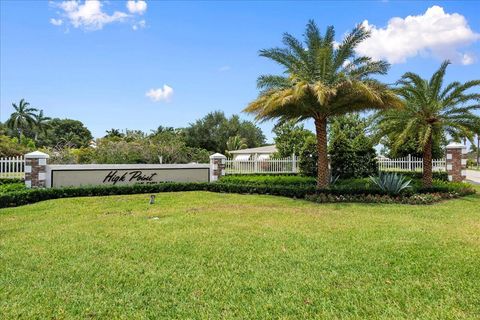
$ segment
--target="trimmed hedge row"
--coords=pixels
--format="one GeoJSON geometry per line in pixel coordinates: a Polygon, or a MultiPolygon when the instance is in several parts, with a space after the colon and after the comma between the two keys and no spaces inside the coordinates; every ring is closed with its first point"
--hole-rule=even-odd
{"type": "MultiPolygon", "coordinates": [[[[381,172],[388,173],[396,173],[404,176],[407,178],[412,179],[416,179],[421,180],[422,178],[422,172],[420,171],[383,171],[381,172]]],[[[444,171],[434,171],[433,174],[433,179],[435,180],[448,181],[448,173],[444,171]]]]}
{"type": "Polygon", "coordinates": [[[13,184],[24,183],[24,180],[15,178],[0,178],[0,185],[13,184]]]}
{"type": "Polygon", "coordinates": [[[308,177],[296,175],[264,175],[229,175],[221,177],[220,183],[235,184],[261,185],[276,186],[280,185],[285,186],[312,185],[316,186],[316,179],[312,177],[308,177]]]}
{"type": "Polygon", "coordinates": [[[445,193],[428,193],[408,195],[399,195],[399,196],[366,194],[352,195],[341,195],[323,194],[307,195],[304,199],[318,203],[335,203],[344,202],[367,203],[396,204],[401,204],[422,205],[431,204],[443,200],[461,197],[462,195],[456,192],[449,192],[445,193]]]}
{"type": "Polygon", "coordinates": [[[55,188],[37,189],[31,189],[0,194],[0,208],[18,206],[51,199],[75,197],[84,197],[133,194],[187,191],[204,191],[249,194],[265,194],[303,199],[314,194],[318,198],[309,198],[317,202],[326,202],[325,198],[330,202],[364,202],[365,198],[371,201],[377,199],[383,203],[396,203],[399,198],[401,203],[408,203],[407,199],[415,199],[420,196],[426,199],[431,196],[432,201],[423,201],[428,204],[440,200],[476,193],[473,188],[465,184],[459,184],[445,183],[444,185],[421,190],[422,194],[405,194],[398,197],[390,197],[391,202],[384,202],[387,196],[381,190],[343,189],[334,189],[316,190],[314,186],[270,186],[233,184],[218,182],[216,183],[177,183],[141,184],[125,186],[96,186],[53,189],[55,188]]]}

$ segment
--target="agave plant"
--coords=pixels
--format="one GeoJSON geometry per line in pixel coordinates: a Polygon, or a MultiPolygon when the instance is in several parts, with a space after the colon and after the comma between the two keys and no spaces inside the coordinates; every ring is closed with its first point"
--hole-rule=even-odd
{"type": "Polygon", "coordinates": [[[380,172],[379,176],[375,177],[370,177],[371,181],[376,185],[383,191],[390,194],[396,195],[400,193],[401,191],[406,189],[411,188],[411,180],[408,180],[403,176],[396,173],[384,173],[380,172]]]}

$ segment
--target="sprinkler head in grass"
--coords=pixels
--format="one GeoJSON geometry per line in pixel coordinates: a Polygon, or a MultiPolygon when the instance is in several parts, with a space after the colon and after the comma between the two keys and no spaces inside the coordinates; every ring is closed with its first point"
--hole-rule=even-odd
{"type": "Polygon", "coordinates": [[[151,205],[155,203],[155,195],[150,195],[150,199],[149,204],[151,205]]]}

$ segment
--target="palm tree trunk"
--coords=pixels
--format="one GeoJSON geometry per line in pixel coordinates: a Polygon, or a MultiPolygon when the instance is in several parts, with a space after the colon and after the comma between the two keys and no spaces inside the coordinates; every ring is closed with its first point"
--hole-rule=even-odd
{"type": "Polygon", "coordinates": [[[319,189],[328,187],[329,181],[328,153],[327,148],[327,119],[324,117],[315,119],[315,124],[317,143],[317,152],[318,156],[317,165],[317,188],[319,189]]]}
{"type": "Polygon", "coordinates": [[[424,188],[425,187],[431,187],[432,185],[433,174],[432,169],[432,143],[433,145],[432,137],[430,136],[423,150],[423,175],[422,180],[424,188]]]}

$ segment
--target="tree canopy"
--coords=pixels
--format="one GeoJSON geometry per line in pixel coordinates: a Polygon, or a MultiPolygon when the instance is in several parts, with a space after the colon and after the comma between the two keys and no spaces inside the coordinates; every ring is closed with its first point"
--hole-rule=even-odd
{"type": "Polygon", "coordinates": [[[215,111],[208,114],[204,117],[191,124],[184,130],[185,138],[187,145],[191,147],[202,148],[212,152],[224,153],[228,149],[227,142],[230,137],[239,136],[249,148],[260,146],[265,143],[265,137],[260,128],[250,121],[241,120],[238,115],[233,115],[228,119],[222,111],[215,111]]]}
{"type": "Polygon", "coordinates": [[[333,26],[328,26],[323,36],[314,21],[308,21],[303,42],[286,32],[283,37],[283,47],[260,50],[260,55],[272,60],[280,65],[283,69],[283,75],[263,75],[258,78],[257,85],[261,91],[259,97],[248,105],[245,111],[254,114],[258,120],[278,119],[281,123],[290,120],[299,121],[310,119],[314,119],[317,138],[318,168],[317,187],[322,188],[327,187],[329,183],[329,173],[327,153],[327,124],[330,117],[371,109],[385,109],[391,107],[398,107],[402,105],[400,99],[387,86],[372,78],[373,75],[385,75],[390,65],[384,61],[375,61],[368,57],[355,55],[355,48],[371,34],[360,24],[346,35],[339,45],[335,45],[335,32],[333,26]]]}

